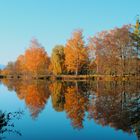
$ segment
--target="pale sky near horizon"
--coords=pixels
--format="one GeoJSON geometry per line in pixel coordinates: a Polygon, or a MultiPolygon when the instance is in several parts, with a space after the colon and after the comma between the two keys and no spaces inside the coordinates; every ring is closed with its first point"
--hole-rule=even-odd
{"type": "Polygon", "coordinates": [[[93,36],[97,32],[99,32],[103,30],[107,30],[116,27],[120,27],[124,24],[131,24],[135,22],[135,18],[137,14],[140,14],[140,0],[0,0],[0,64],[5,64],[9,61],[15,61],[18,55],[22,54],[29,46],[30,40],[35,37],[45,48],[50,56],[53,47],[58,44],[65,44],[66,40],[70,38],[73,31],[78,28],[83,29],[84,33],[85,41],[89,36],[93,36]]]}

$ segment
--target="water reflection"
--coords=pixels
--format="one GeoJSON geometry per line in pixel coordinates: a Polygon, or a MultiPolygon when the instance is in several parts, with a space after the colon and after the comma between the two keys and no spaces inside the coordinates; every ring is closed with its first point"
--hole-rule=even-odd
{"type": "Polygon", "coordinates": [[[8,90],[12,91],[12,90],[16,91],[16,93],[18,97],[20,100],[24,100],[26,104],[26,105],[29,109],[32,117],[34,119],[38,117],[39,113],[43,110],[48,99],[50,95],[49,88],[47,83],[43,81],[18,81],[14,80],[13,82],[13,80],[3,79],[2,83],[8,87],[8,90]]]}
{"type": "Polygon", "coordinates": [[[84,127],[83,123],[86,116],[91,120],[93,119],[97,124],[104,126],[109,126],[117,130],[121,130],[130,134],[135,133],[139,139],[140,137],[140,83],[137,81],[127,81],[129,82],[115,81],[110,82],[104,81],[99,81],[79,82],[75,81],[69,82],[65,82],[55,81],[51,82],[43,81],[21,81],[2,79],[2,83],[7,86],[10,91],[14,90],[17,94],[17,96],[20,100],[24,100],[26,104],[29,109],[31,116],[33,119],[37,118],[40,113],[44,109],[49,97],[51,97],[52,105],[55,111],[60,112],[65,111],[68,117],[71,121],[72,127],[77,129],[81,129],[84,127]]]}
{"type": "Polygon", "coordinates": [[[124,131],[125,132],[131,133],[135,132],[139,138],[140,136],[140,86],[138,82],[105,82],[98,82],[96,90],[96,98],[92,98],[90,102],[89,113],[89,117],[90,119],[94,119],[97,123],[103,125],[103,126],[108,125],[116,129],[116,130],[120,129],[124,131]]]}
{"type": "Polygon", "coordinates": [[[66,87],[64,83],[59,82],[55,81],[56,82],[50,83],[49,87],[51,94],[52,103],[53,107],[55,110],[55,111],[60,112],[64,110],[65,98],[65,91],[66,87]]]}
{"type": "Polygon", "coordinates": [[[72,122],[72,126],[79,129],[83,128],[83,123],[85,115],[86,110],[87,112],[88,106],[88,93],[86,92],[86,88],[82,88],[85,86],[83,83],[78,83],[76,82],[72,84],[68,86],[67,86],[65,94],[65,106],[64,104],[65,110],[66,112],[68,117],[70,118],[72,122]]]}

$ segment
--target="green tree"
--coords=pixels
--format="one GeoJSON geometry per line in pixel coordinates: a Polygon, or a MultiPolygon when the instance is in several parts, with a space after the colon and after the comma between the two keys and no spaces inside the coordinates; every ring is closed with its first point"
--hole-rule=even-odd
{"type": "Polygon", "coordinates": [[[136,64],[136,73],[137,75],[140,74],[140,67],[139,69],[140,65],[140,24],[139,17],[136,21],[136,25],[135,25],[132,33],[131,34],[132,40],[133,38],[133,42],[134,50],[136,51],[135,55],[136,54],[135,56],[136,64]]]}
{"type": "Polygon", "coordinates": [[[140,37],[140,23],[139,18],[137,18],[136,23],[136,25],[134,27],[134,34],[135,34],[140,37]]]}

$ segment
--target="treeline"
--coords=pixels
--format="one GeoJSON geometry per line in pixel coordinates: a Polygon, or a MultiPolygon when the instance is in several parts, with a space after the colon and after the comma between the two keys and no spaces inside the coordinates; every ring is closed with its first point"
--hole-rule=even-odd
{"type": "Polygon", "coordinates": [[[5,75],[23,75],[27,76],[31,75],[35,76],[40,75],[60,75],[64,74],[79,75],[93,74],[114,75],[118,75],[122,76],[127,75],[140,75],[140,23],[138,19],[135,26],[132,29],[132,25],[126,25],[120,28],[115,28],[111,30],[105,31],[98,33],[94,36],[89,38],[86,44],[83,37],[83,31],[79,30],[74,31],[71,38],[67,41],[65,45],[57,45],[53,48],[51,56],[49,57],[46,51],[42,45],[35,39],[32,40],[29,47],[24,54],[20,55],[15,62],[9,62],[6,67],[1,73],[5,75]]]}

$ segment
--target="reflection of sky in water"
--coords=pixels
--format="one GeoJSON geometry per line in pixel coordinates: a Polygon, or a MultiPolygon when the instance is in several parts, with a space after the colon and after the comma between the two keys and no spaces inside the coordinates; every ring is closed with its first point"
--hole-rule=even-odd
{"type": "Polygon", "coordinates": [[[24,100],[19,100],[15,92],[13,90],[12,92],[8,91],[6,87],[1,84],[0,87],[0,109],[3,111],[10,112],[14,111],[23,110],[24,114],[20,120],[14,120],[15,124],[15,128],[21,132],[22,136],[21,137],[16,135],[17,134],[13,134],[7,135],[9,134],[4,134],[8,140],[32,140],[30,139],[36,140],[43,139],[41,140],[50,139],[57,139],[78,140],[128,140],[135,140],[137,139],[135,135],[131,135],[127,133],[122,132],[121,130],[117,131],[113,128],[107,126],[103,127],[102,126],[97,124],[93,120],[88,120],[87,118],[87,114],[86,112],[85,120],[83,124],[84,128],[80,130],[74,129],[71,125],[71,120],[67,118],[67,114],[63,111],[64,112],[57,112],[53,109],[51,101],[51,96],[49,99],[45,107],[35,120],[34,121],[30,115],[29,109],[26,106],[24,100]]]}

